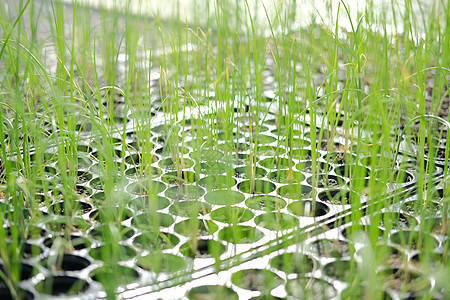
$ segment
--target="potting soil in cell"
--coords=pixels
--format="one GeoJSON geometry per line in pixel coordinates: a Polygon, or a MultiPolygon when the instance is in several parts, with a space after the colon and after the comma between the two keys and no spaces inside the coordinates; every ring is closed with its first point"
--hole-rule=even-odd
{"type": "MultiPolygon", "coordinates": [[[[39,209],[37,221],[24,227],[17,253],[22,258],[19,293],[28,299],[40,296],[83,297],[89,298],[104,297],[110,283],[120,288],[114,290],[125,298],[142,297],[237,298],[261,297],[322,298],[339,297],[351,292],[362,293],[368,283],[363,278],[355,279],[356,287],[348,285],[358,260],[350,259],[363,254],[362,245],[350,238],[351,225],[345,217],[352,212],[352,204],[357,203],[363,216],[378,200],[367,202],[367,195],[352,192],[354,184],[368,185],[370,168],[377,166],[342,150],[345,141],[338,133],[333,144],[334,153],[319,149],[312,160],[310,132],[314,130],[305,118],[304,130],[292,130],[293,139],[276,135],[287,132],[275,112],[267,110],[257,135],[246,130],[230,133],[220,129],[212,144],[195,137],[198,111],[214,113],[210,108],[201,107],[187,115],[183,122],[166,125],[167,116],[161,100],[155,100],[149,130],[152,138],[145,141],[138,139],[138,128],[133,127],[133,114],[128,111],[123,97],[118,97],[116,108],[126,112],[125,117],[116,121],[116,128],[109,139],[114,151],[104,154],[104,143],[86,122],[79,132],[77,184],[71,196],[64,189],[53,149],[46,150],[45,177],[39,182],[42,186],[35,197],[45,204],[39,209]],[[108,178],[101,176],[104,159],[113,159],[117,164],[119,176],[108,178]],[[254,163],[250,164],[250,154],[255,145],[259,150],[254,163]],[[114,192],[104,191],[112,185],[114,192]]],[[[419,219],[414,216],[417,197],[412,191],[417,180],[412,168],[405,168],[398,162],[413,158],[402,152],[394,163],[393,177],[378,175],[377,183],[387,185],[390,191],[378,201],[385,201],[396,194],[396,204],[380,215],[380,237],[389,230],[389,241],[396,253],[387,254],[385,274],[388,281],[383,293],[392,298],[432,293],[433,279],[426,276],[417,260],[425,243],[437,255],[443,251],[441,247],[447,228],[433,213],[441,210],[438,189],[436,199],[427,203],[429,235],[423,236],[418,233],[419,219]],[[412,273],[397,264],[400,257],[416,257],[416,270],[412,273]],[[382,220],[398,220],[391,225],[382,220]]],[[[236,112],[236,128],[249,128],[248,119],[236,112]]],[[[438,181],[444,167],[437,162],[434,177],[438,181]]],[[[7,204],[2,202],[7,221],[13,213],[7,204]]],[[[368,225],[375,216],[366,215],[361,226],[368,225]]],[[[31,219],[30,210],[24,209],[24,219],[31,219]]],[[[6,243],[13,243],[10,236],[6,243]]]]}

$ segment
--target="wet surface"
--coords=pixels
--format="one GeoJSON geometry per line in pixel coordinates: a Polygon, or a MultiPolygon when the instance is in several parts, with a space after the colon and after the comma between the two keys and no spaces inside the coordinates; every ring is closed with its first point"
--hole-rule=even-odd
{"type": "MultiPolygon", "coordinates": [[[[115,281],[123,298],[147,297],[232,298],[282,298],[295,299],[305,297],[321,299],[344,297],[350,287],[359,292],[367,283],[361,278],[355,286],[349,284],[353,269],[361,265],[357,258],[366,255],[363,250],[367,243],[354,237],[347,216],[351,213],[368,214],[360,225],[363,231],[377,221],[379,242],[392,247],[386,257],[387,267],[379,272],[386,280],[386,285],[380,293],[386,293],[386,298],[402,299],[428,293],[435,280],[421,271],[409,272],[404,266],[414,260],[416,268],[422,250],[443,253],[448,226],[446,220],[435,215],[442,210],[443,195],[438,192],[430,202],[418,203],[417,195],[403,192],[412,190],[417,181],[413,168],[405,168],[400,162],[413,159],[413,155],[403,152],[393,164],[393,173],[377,172],[380,157],[359,158],[346,151],[347,140],[337,133],[335,140],[325,141],[314,154],[310,132],[321,131],[306,120],[302,129],[285,127],[278,115],[269,110],[260,124],[252,124],[248,114],[235,113],[236,125],[241,131],[229,132],[224,127],[213,132],[216,138],[210,145],[195,135],[199,112],[217,113],[203,103],[190,110],[182,123],[173,120],[161,98],[154,97],[146,116],[151,115],[148,140],[141,139],[133,122],[143,112],[129,111],[123,95],[116,95],[113,114],[116,127],[109,139],[100,140],[88,121],[78,123],[78,167],[73,195],[68,195],[61,184],[61,177],[53,149],[46,149],[45,176],[41,181],[42,188],[36,196],[39,202],[49,202],[38,209],[38,221],[21,233],[22,243],[16,253],[23,261],[19,280],[26,298],[51,295],[93,298],[105,296],[108,282],[115,281]],[[363,190],[360,194],[352,189],[359,185],[368,187],[371,173],[387,192],[379,199],[372,199],[369,204],[363,190]],[[111,159],[122,173],[118,177],[104,178],[102,172],[105,159],[111,159]],[[370,214],[371,209],[387,202],[387,211],[377,214],[370,214]],[[112,151],[105,153],[102,144],[111,143],[112,151]],[[252,149],[261,149],[255,158],[252,149]],[[418,230],[423,224],[426,234],[418,230]],[[255,127],[261,129],[256,137],[255,127]],[[422,212],[427,219],[418,218],[422,212]]],[[[274,98],[273,72],[269,67],[265,74],[265,89],[263,93],[269,104],[274,98]]],[[[157,67],[149,70],[156,75],[150,85],[161,86],[157,67]]],[[[3,199],[6,221],[14,213],[3,199]]],[[[434,173],[437,181],[442,174],[442,164],[438,164],[434,173]]],[[[203,98],[209,91],[198,90],[193,96],[203,98]]],[[[31,219],[31,212],[26,209],[22,213],[31,219]]],[[[341,127],[343,121],[338,118],[337,127],[341,127]]],[[[42,35],[48,34],[43,24],[42,35]]],[[[46,1],[36,1],[38,7],[46,1]]],[[[64,7],[70,13],[71,6],[64,7]]],[[[269,60],[267,66],[275,64],[269,60]]]]}

